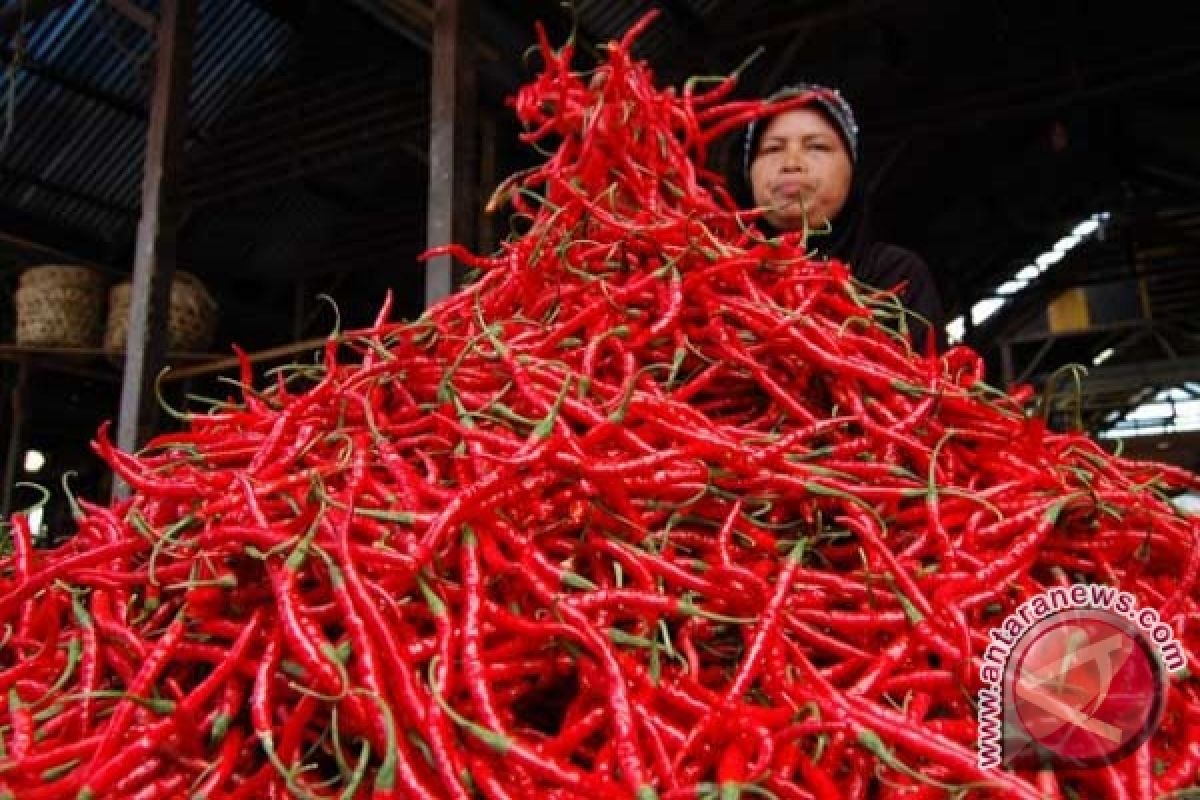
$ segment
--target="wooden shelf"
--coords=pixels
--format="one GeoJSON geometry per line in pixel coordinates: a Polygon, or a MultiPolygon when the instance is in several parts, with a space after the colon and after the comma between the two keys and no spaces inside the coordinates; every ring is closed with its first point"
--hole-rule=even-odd
{"type": "MultiPolygon", "coordinates": [[[[0,344],[0,360],[20,362],[36,369],[46,369],[108,380],[120,380],[121,373],[120,352],[99,348],[45,347],[8,344],[0,344]]],[[[240,360],[234,355],[215,353],[167,353],[165,360],[170,369],[163,377],[163,382],[173,382],[199,376],[238,370],[240,360]]],[[[318,337],[246,354],[251,363],[275,360],[323,348],[328,337],[318,337]]]]}
{"type": "MultiPolygon", "coordinates": [[[[48,370],[108,381],[119,381],[121,377],[121,352],[99,348],[49,347],[7,344],[0,344],[0,360],[22,363],[31,369],[48,370]]],[[[175,353],[166,355],[166,362],[170,365],[184,365],[191,366],[224,360],[222,355],[207,353],[175,353]]]]}
{"type": "MultiPolygon", "coordinates": [[[[196,376],[238,369],[240,364],[237,356],[216,357],[206,363],[187,365],[172,369],[162,379],[167,382],[187,379],[196,376]]],[[[252,364],[270,360],[280,359],[323,348],[329,337],[318,337],[259,351],[247,353],[246,357],[252,364]]]]}
{"type": "MultiPolygon", "coordinates": [[[[0,356],[21,356],[36,355],[82,357],[119,357],[123,351],[116,351],[100,348],[47,347],[10,344],[0,344],[0,356]]],[[[200,353],[176,353],[167,355],[167,360],[180,362],[187,361],[203,361],[223,358],[222,354],[200,353]]]]}

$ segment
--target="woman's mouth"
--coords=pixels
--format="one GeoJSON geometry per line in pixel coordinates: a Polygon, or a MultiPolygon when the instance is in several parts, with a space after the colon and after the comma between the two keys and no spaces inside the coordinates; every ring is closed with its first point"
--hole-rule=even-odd
{"type": "Polygon", "coordinates": [[[812,196],[815,192],[815,187],[808,183],[800,181],[783,181],[774,185],[773,190],[773,194],[787,199],[794,200],[812,196]]]}

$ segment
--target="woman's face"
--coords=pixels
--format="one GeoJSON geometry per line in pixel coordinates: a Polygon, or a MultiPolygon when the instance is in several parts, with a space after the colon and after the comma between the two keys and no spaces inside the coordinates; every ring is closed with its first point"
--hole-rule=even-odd
{"type": "Polygon", "coordinates": [[[845,204],[851,185],[853,166],[843,141],[834,126],[821,112],[807,107],[779,113],[768,121],[751,164],[750,179],[755,205],[768,208],[765,218],[779,230],[796,230],[823,226],[835,217],[845,204]]]}

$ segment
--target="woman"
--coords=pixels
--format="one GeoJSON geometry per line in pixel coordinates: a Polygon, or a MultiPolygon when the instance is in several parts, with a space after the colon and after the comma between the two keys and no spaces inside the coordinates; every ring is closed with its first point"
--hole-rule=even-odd
{"type": "Polygon", "coordinates": [[[912,312],[907,322],[911,340],[920,351],[927,351],[931,332],[935,348],[942,344],[942,309],[938,292],[925,263],[911,251],[873,239],[869,229],[865,189],[857,166],[859,155],[857,126],[850,106],[837,91],[804,83],[775,92],[768,100],[775,103],[807,94],[810,100],[752,124],[745,133],[741,176],[753,205],[767,209],[760,224],[768,235],[806,229],[814,235],[810,242],[817,258],[834,258],[848,263],[857,279],[880,289],[896,290],[904,307],[912,312]]]}

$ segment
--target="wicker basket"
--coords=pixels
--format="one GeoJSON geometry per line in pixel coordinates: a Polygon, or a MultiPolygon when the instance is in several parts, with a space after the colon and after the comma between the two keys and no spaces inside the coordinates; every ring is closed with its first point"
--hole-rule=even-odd
{"type": "Polygon", "coordinates": [[[26,269],[19,279],[19,288],[75,288],[102,292],[105,282],[105,276],[98,271],[86,266],[66,265],[46,265],[26,269]]]}
{"type": "Polygon", "coordinates": [[[88,288],[33,285],[18,288],[15,294],[16,306],[16,343],[20,345],[48,347],[96,347],[99,342],[103,317],[103,294],[101,288],[88,288]]]}
{"type": "MultiPolygon", "coordinates": [[[[207,349],[213,340],[217,321],[217,305],[199,279],[189,273],[176,270],[171,289],[167,324],[168,332],[167,352],[195,352],[207,349]]],[[[104,334],[104,349],[123,353],[126,343],[132,288],[131,282],[124,282],[113,286],[109,293],[108,319],[104,334]]]]}

